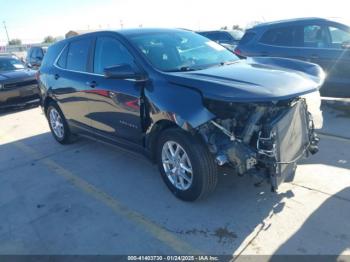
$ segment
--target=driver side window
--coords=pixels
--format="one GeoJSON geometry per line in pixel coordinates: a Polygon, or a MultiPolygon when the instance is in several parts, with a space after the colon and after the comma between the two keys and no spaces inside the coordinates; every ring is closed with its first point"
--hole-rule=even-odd
{"type": "Polygon", "coordinates": [[[339,28],[330,26],[329,29],[330,34],[331,38],[331,47],[334,48],[341,49],[343,44],[346,43],[350,43],[350,32],[344,30],[339,28]]]}
{"type": "Polygon", "coordinates": [[[94,73],[99,74],[103,74],[105,68],[123,64],[127,64],[134,67],[134,58],[129,52],[117,39],[110,37],[98,37],[96,43],[94,58],[94,73]]]}

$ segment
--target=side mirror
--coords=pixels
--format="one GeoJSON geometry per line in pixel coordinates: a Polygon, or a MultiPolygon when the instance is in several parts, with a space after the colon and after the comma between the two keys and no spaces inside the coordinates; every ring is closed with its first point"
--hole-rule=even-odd
{"type": "Polygon", "coordinates": [[[106,78],[119,79],[133,79],[137,80],[141,77],[139,73],[136,73],[132,67],[130,65],[126,64],[119,64],[121,65],[117,65],[105,68],[104,71],[104,75],[106,78]]]}

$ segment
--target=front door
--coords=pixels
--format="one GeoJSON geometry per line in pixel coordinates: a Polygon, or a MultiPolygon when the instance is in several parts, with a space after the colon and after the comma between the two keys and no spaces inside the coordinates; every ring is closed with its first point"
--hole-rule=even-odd
{"type": "Polygon", "coordinates": [[[88,117],[91,121],[96,134],[113,140],[121,138],[127,142],[131,142],[141,144],[142,138],[142,133],[140,111],[140,104],[142,85],[143,84],[130,80],[105,78],[104,73],[105,68],[122,64],[128,64],[137,71],[137,67],[134,62],[134,58],[123,44],[116,38],[110,35],[96,37],[94,56],[94,61],[91,69],[94,76],[92,84],[94,88],[87,93],[89,100],[89,112],[88,117]]]}
{"type": "Polygon", "coordinates": [[[329,48],[326,50],[325,59],[328,59],[329,63],[327,82],[324,91],[325,95],[341,97],[350,97],[350,30],[336,25],[332,26],[328,26],[327,31],[330,41],[329,48]]]}

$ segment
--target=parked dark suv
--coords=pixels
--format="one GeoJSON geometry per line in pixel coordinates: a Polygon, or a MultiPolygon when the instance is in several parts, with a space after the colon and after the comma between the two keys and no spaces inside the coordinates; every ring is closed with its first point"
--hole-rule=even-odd
{"type": "Polygon", "coordinates": [[[215,31],[203,31],[197,32],[200,34],[222,45],[231,51],[234,51],[236,46],[237,46],[242,37],[244,33],[242,31],[238,30],[217,30],[215,31]]]}
{"type": "Polygon", "coordinates": [[[350,27],[339,23],[324,19],[316,18],[306,18],[304,19],[297,19],[260,24],[246,31],[235,52],[241,56],[259,56],[282,57],[299,59],[319,64],[327,72],[327,78],[325,84],[321,89],[322,96],[343,97],[350,97],[350,27]]]}
{"type": "Polygon", "coordinates": [[[318,140],[314,131],[314,123],[310,114],[313,110],[307,104],[307,97],[319,95],[318,89],[324,78],[322,69],[314,64],[285,59],[255,59],[241,60],[220,45],[191,31],[164,29],[136,29],[132,30],[97,32],[74,37],[57,43],[49,48],[39,72],[42,106],[47,117],[54,138],[62,144],[70,142],[73,134],[81,134],[144,153],[157,163],[165,183],[176,196],[183,200],[192,201],[205,196],[215,188],[218,178],[218,168],[222,167],[241,175],[249,173],[270,181],[273,191],[287,177],[294,174],[297,161],[306,154],[316,152],[318,140]]]}
{"type": "Polygon", "coordinates": [[[46,47],[34,46],[36,47],[32,47],[28,50],[26,58],[26,65],[31,68],[36,69],[38,69],[39,68],[41,64],[45,54],[47,50],[47,47],[46,47]]]}

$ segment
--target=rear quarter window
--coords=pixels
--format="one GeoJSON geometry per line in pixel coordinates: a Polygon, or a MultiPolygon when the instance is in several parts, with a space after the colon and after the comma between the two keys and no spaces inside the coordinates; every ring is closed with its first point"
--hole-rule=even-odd
{"type": "Polygon", "coordinates": [[[65,45],[65,43],[63,42],[59,42],[55,44],[50,46],[48,49],[46,54],[45,55],[41,65],[41,69],[44,69],[48,67],[53,65],[55,61],[65,45]]]}

